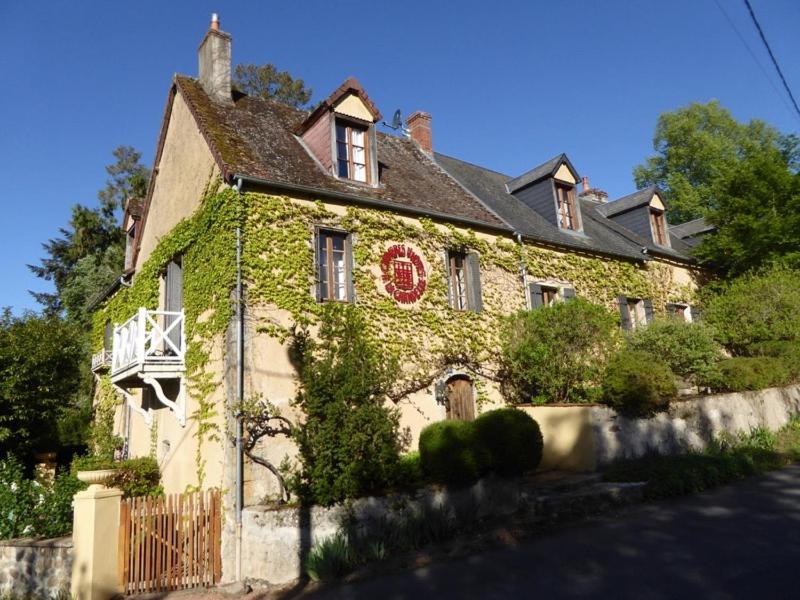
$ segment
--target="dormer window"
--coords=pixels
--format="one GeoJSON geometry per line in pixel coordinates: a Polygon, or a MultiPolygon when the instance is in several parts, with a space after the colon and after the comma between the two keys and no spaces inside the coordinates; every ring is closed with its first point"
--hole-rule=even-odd
{"type": "Polygon", "coordinates": [[[650,208],[650,218],[652,233],[654,242],[659,245],[664,246],[668,245],[666,222],[663,210],[659,210],[654,208],[650,208]]]}
{"type": "Polygon", "coordinates": [[[336,119],[336,127],[337,173],[339,177],[365,183],[369,183],[368,152],[368,128],[340,119],[336,119]]]}
{"type": "Polygon", "coordinates": [[[574,187],[557,183],[555,183],[559,224],[562,229],[575,230],[579,229],[577,214],[575,206],[574,187]]]}

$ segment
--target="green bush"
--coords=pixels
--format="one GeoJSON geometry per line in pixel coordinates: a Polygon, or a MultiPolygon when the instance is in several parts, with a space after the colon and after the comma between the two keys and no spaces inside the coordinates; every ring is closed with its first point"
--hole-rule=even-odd
{"type": "Polygon", "coordinates": [[[157,461],[150,457],[140,457],[126,460],[116,464],[115,473],[108,485],[122,490],[125,497],[153,496],[163,495],[163,488],[160,483],[160,471],[157,461]]]}
{"type": "Polygon", "coordinates": [[[305,415],[304,425],[298,428],[295,437],[299,452],[300,468],[287,481],[290,490],[304,501],[328,506],[345,499],[381,491],[389,487],[396,481],[402,443],[400,435],[398,410],[385,406],[386,394],[395,381],[398,365],[397,360],[369,333],[364,317],[355,307],[330,303],[323,306],[319,332],[315,340],[303,332],[296,334],[293,342],[292,355],[297,363],[300,387],[294,403],[305,415]]]}
{"type": "Polygon", "coordinates": [[[432,481],[443,483],[467,483],[477,480],[485,471],[490,459],[488,451],[480,445],[474,422],[460,421],[441,421],[426,426],[420,434],[419,449],[423,472],[432,481]]]}
{"type": "Polygon", "coordinates": [[[503,408],[486,412],[478,417],[474,423],[478,443],[489,452],[489,470],[503,476],[516,476],[535,469],[541,461],[543,448],[543,441],[540,429],[535,420],[522,410],[514,408],[503,408]]]}
{"type": "Polygon", "coordinates": [[[752,344],[747,348],[747,355],[751,357],[772,357],[780,359],[783,363],[788,373],[789,382],[796,382],[800,381],[800,343],[784,341],[774,341],[772,342],[763,342],[752,344]]]}
{"type": "Polygon", "coordinates": [[[504,395],[511,401],[524,403],[577,402],[595,399],[597,384],[608,358],[619,342],[617,318],[605,308],[578,298],[573,300],[527,311],[521,311],[507,318],[501,330],[501,373],[504,395]]]}
{"type": "Polygon", "coordinates": [[[677,393],[674,375],[667,364],[647,353],[635,350],[625,349],[614,355],[609,363],[603,382],[603,402],[625,416],[638,417],[652,416],[657,411],[666,409],[677,393]]]}
{"type": "Polygon", "coordinates": [[[779,266],[775,266],[764,271],[739,277],[723,288],[721,292],[707,299],[704,311],[704,319],[714,327],[720,342],[736,355],[746,355],[751,345],[766,342],[785,341],[800,343],[800,270],[779,266]]]}
{"type": "Polygon", "coordinates": [[[667,364],[674,374],[688,382],[695,383],[706,379],[716,372],[718,362],[722,359],[721,348],[715,340],[713,329],[704,322],[688,322],[676,318],[656,319],[646,327],[635,329],[628,338],[628,347],[633,350],[647,353],[658,358],[667,364]]]}
{"type": "Polygon", "coordinates": [[[72,530],[73,515],[72,500],[74,494],[86,486],[69,473],[59,473],[51,484],[42,484],[35,480],[27,478],[22,464],[12,456],[0,462],[0,539],[7,539],[19,537],[54,537],[66,535],[72,530]]]}
{"type": "Polygon", "coordinates": [[[72,461],[70,470],[73,474],[82,471],[106,470],[115,468],[119,465],[113,459],[97,455],[76,456],[72,461]]]}
{"type": "Polygon", "coordinates": [[[346,535],[340,532],[315,545],[308,554],[305,567],[306,572],[313,581],[331,581],[337,579],[353,570],[358,564],[357,556],[346,535]]]}
{"type": "Polygon", "coordinates": [[[424,476],[421,459],[419,451],[414,451],[400,457],[396,478],[396,485],[403,489],[414,489],[420,487],[424,481],[424,476]]]}
{"type": "Polygon", "coordinates": [[[763,356],[764,357],[735,357],[721,361],[719,368],[719,374],[703,383],[715,391],[728,392],[755,390],[784,385],[790,381],[791,374],[784,361],[779,358],[763,356]]]}

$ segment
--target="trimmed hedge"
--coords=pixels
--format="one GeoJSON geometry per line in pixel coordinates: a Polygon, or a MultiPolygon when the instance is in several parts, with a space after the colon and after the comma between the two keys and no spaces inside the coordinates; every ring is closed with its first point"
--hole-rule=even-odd
{"type": "Polygon", "coordinates": [[[666,363],[645,352],[626,349],[616,354],[609,362],[602,385],[603,391],[603,402],[615,409],[618,413],[632,417],[647,417],[667,408],[670,401],[678,394],[674,375],[666,363]]]}
{"type": "Polygon", "coordinates": [[[429,425],[422,430],[419,441],[419,449],[423,473],[432,481],[444,483],[467,483],[478,479],[485,471],[490,459],[488,451],[479,445],[474,423],[465,421],[441,421],[429,425]]]}
{"type": "Polygon", "coordinates": [[[516,476],[535,469],[541,461],[543,448],[543,440],[539,426],[533,418],[523,411],[513,408],[502,408],[483,413],[474,422],[478,442],[489,451],[489,470],[499,475],[508,476],[516,476]]]}
{"type": "Polygon", "coordinates": [[[716,391],[725,392],[733,392],[763,389],[787,384],[791,379],[791,373],[782,358],[763,356],[761,357],[736,357],[721,361],[719,365],[719,375],[708,380],[705,384],[716,391]]]}

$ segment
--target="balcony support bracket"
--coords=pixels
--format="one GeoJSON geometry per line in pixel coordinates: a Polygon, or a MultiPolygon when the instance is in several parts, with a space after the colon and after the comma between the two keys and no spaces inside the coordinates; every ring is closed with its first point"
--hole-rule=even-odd
{"type": "Polygon", "coordinates": [[[114,384],[111,385],[122,395],[130,409],[142,416],[148,428],[152,427],[153,417],[152,411],[149,407],[146,411],[141,406],[137,405],[132,395],[128,391],[121,387],[114,384]]]}
{"type": "Polygon", "coordinates": [[[151,386],[159,400],[173,412],[180,426],[185,427],[186,423],[185,404],[185,392],[182,378],[180,379],[178,396],[175,401],[170,400],[164,392],[160,382],[156,377],[146,376],[139,375],[144,383],[151,386]]]}

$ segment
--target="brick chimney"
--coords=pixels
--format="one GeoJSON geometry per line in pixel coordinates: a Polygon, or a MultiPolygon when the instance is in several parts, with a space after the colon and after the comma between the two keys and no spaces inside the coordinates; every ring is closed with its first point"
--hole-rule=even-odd
{"type": "Polygon", "coordinates": [[[223,103],[232,103],[231,76],[231,35],[219,30],[219,18],[215,12],[211,19],[210,27],[202,41],[198,50],[199,66],[199,79],[202,86],[211,99],[223,103]]]}
{"type": "Polygon", "coordinates": [[[602,190],[589,187],[589,178],[585,175],[582,179],[582,191],[579,195],[579,197],[600,203],[607,203],[608,199],[608,193],[602,190]]]}
{"type": "Polygon", "coordinates": [[[433,153],[432,145],[431,124],[431,115],[425,112],[417,111],[408,117],[406,122],[411,139],[417,143],[423,151],[429,154],[433,153]]]}

